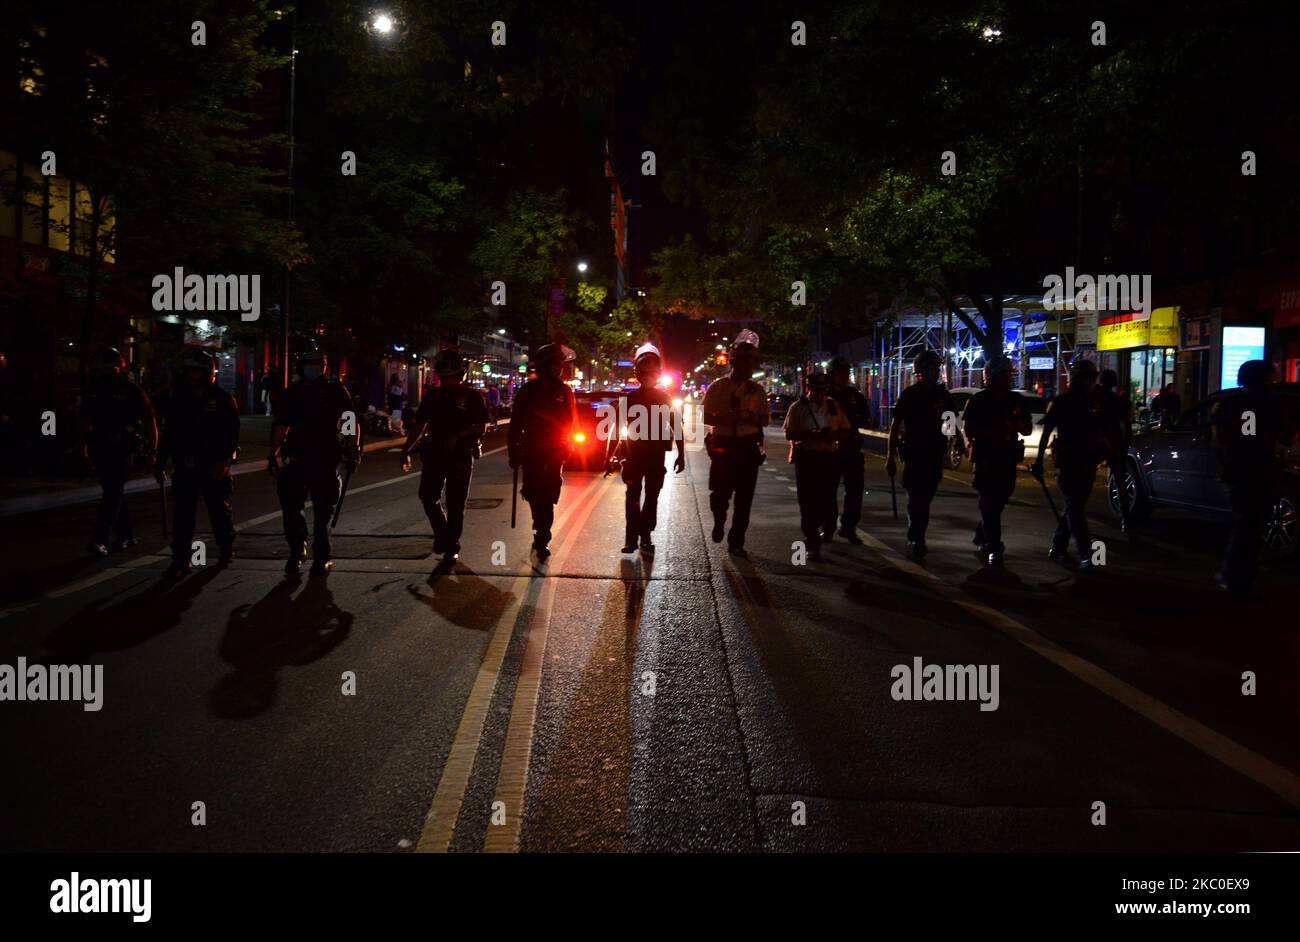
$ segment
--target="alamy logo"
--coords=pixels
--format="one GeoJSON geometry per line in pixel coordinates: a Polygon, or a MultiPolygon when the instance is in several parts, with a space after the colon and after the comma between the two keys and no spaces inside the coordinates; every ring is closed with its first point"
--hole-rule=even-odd
{"type": "Polygon", "coordinates": [[[934,664],[924,665],[921,657],[914,657],[912,665],[900,664],[891,668],[891,676],[894,680],[891,689],[891,697],[896,701],[953,701],[976,700],[980,702],[980,712],[997,711],[999,704],[999,665],[944,665],[934,664]]]}
{"type": "Polygon", "coordinates": [[[176,267],[172,275],[162,274],[154,276],[150,285],[155,289],[152,304],[154,311],[221,312],[239,311],[242,321],[257,321],[260,316],[260,275],[186,275],[181,267],[176,267]]]}
{"type": "Polygon", "coordinates": [[[54,913],[130,913],[134,922],[141,923],[148,922],[151,917],[151,879],[81,879],[79,872],[73,870],[69,880],[59,879],[52,881],[50,888],[52,892],[49,909],[54,913]]]}
{"type": "Polygon", "coordinates": [[[86,712],[97,712],[102,708],[103,690],[103,665],[53,665],[33,664],[29,666],[25,657],[18,657],[16,666],[0,663],[0,701],[81,701],[86,712]]]}
{"type": "Polygon", "coordinates": [[[1044,308],[1048,311],[1063,310],[1067,305],[1067,297],[1072,294],[1074,311],[1104,311],[1127,312],[1140,310],[1149,316],[1151,312],[1151,275],[1099,275],[1076,274],[1073,266],[1067,266],[1064,277],[1053,273],[1043,278],[1042,285],[1046,290],[1043,300],[1044,308]]]}
{"type": "Polygon", "coordinates": [[[602,402],[597,408],[598,421],[596,430],[597,440],[606,441],[617,438],[628,441],[695,441],[697,422],[687,425],[672,406],[635,404],[628,406],[626,398],[619,398],[616,405],[602,402]]]}

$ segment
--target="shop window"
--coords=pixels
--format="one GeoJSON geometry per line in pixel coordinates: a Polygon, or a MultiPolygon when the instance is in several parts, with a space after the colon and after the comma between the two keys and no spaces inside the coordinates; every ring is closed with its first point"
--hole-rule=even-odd
{"type": "Polygon", "coordinates": [[[62,251],[69,251],[71,228],[71,184],[69,180],[57,176],[50,179],[49,200],[48,243],[50,248],[62,251]]]}
{"type": "Polygon", "coordinates": [[[46,179],[35,165],[24,165],[22,180],[22,203],[23,209],[21,221],[23,242],[38,245],[45,245],[46,228],[45,223],[46,179]]]}

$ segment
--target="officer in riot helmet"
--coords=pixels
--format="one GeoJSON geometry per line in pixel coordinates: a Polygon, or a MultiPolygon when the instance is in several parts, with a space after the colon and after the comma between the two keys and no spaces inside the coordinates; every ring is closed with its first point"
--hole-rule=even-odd
{"type": "Polygon", "coordinates": [[[155,477],[162,485],[168,460],[172,462],[173,518],[172,560],[163,577],[177,578],[189,573],[198,499],[202,496],[216,542],[221,565],[232,560],[234,536],[231,467],[239,448],[240,419],[235,398],[216,384],[217,364],[212,355],[202,349],[187,348],[180,361],[180,377],[171,394],[158,449],[155,477]]]}
{"type": "Polygon", "coordinates": [[[96,475],[101,483],[102,497],[91,540],[86,550],[95,556],[107,556],[111,548],[126,549],[137,544],[125,496],[126,482],[137,465],[143,470],[151,470],[157,443],[157,428],[153,409],[147,395],[127,377],[125,360],[116,348],[104,347],[95,352],[91,360],[91,378],[83,395],[80,409],[79,434],[82,462],[87,471],[96,475]]]}
{"type": "Polygon", "coordinates": [[[301,379],[288,387],[280,397],[273,426],[271,454],[268,459],[268,472],[277,479],[277,490],[289,552],[286,574],[297,574],[307,556],[307,524],[303,510],[309,497],[313,506],[312,549],[312,573],[323,573],[332,568],[330,518],[340,495],[339,465],[354,471],[360,462],[360,426],[345,388],[326,374],[327,359],[323,353],[311,352],[299,357],[301,379]]]}
{"type": "Polygon", "coordinates": [[[574,359],[574,352],[560,344],[547,343],[538,348],[530,358],[537,375],[522,386],[515,398],[508,435],[508,455],[510,468],[522,470],[521,494],[528,503],[532,514],[534,536],[532,547],[539,560],[549,557],[555,506],[559,499],[562,485],[561,471],[572,450],[571,435],[577,416],[575,399],[571,390],[561,379],[565,365],[574,359]]]}
{"type": "Polygon", "coordinates": [[[1044,453],[1046,444],[1051,440],[1059,485],[1065,502],[1049,550],[1049,559],[1067,561],[1066,549],[1071,535],[1075,539],[1079,570],[1091,569],[1092,542],[1086,515],[1086,502],[1093,488],[1098,463],[1105,457],[1101,424],[1096,407],[1095,385],[1098,377],[1097,367],[1091,360],[1079,358],[1071,365],[1069,389],[1049,404],[1040,435],[1040,449],[1031,469],[1034,477],[1041,481],[1044,474],[1044,453]]]}
{"type": "Polygon", "coordinates": [[[972,484],[977,493],[980,518],[974,537],[981,559],[990,566],[1002,566],[1005,551],[1001,523],[1002,513],[1015,488],[1017,466],[1024,456],[1024,444],[1020,437],[1032,433],[1032,418],[1025,399],[1012,390],[1013,364],[1004,356],[994,356],[984,366],[985,388],[971,397],[963,416],[964,433],[972,449],[973,476],[972,484]]]}
{"type": "Polygon", "coordinates": [[[927,349],[915,358],[913,366],[915,381],[900,394],[893,410],[887,454],[886,471],[892,479],[897,471],[896,459],[901,455],[904,462],[903,485],[907,495],[907,539],[909,556],[920,562],[927,554],[926,534],[930,516],[930,508],[943,474],[943,459],[949,445],[949,438],[956,433],[956,407],[948,391],[941,383],[942,360],[936,352],[927,349]]]}
{"type": "Polygon", "coordinates": [[[744,546],[760,466],[765,459],[764,429],[770,423],[770,410],[764,388],[751,378],[759,363],[759,337],[753,330],[742,329],[729,348],[730,373],[711,382],[702,403],[704,424],[709,428],[705,442],[710,459],[709,486],[713,522],[711,537],[714,543],[722,542],[730,508],[732,525],[726,533],[729,552],[743,558],[747,556],[744,546]]]}
{"type": "Polygon", "coordinates": [[[405,473],[411,466],[411,454],[418,449],[421,461],[419,496],[434,534],[433,552],[443,557],[442,564],[451,564],[458,556],[474,462],[480,453],[480,442],[489,419],[482,397],[475,389],[465,384],[466,364],[457,350],[442,350],[435,359],[434,367],[440,385],[429,390],[422,400],[410,428],[402,454],[402,468],[405,473]],[[444,487],[446,494],[445,509],[443,502],[444,487]]]}
{"type": "Polygon", "coordinates": [[[674,411],[670,396],[656,385],[662,373],[662,357],[657,347],[648,343],[638,348],[634,356],[634,367],[639,386],[625,396],[618,410],[619,421],[608,421],[607,469],[612,469],[616,458],[621,458],[621,476],[626,486],[625,505],[625,540],[621,551],[626,554],[640,550],[648,555],[656,550],[651,535],[657,524],[657,504],[666,476],[664,456],[676,446],[677,454],[673,471],[680,474],[685,468],[685,442],[681,416],[674,411]],[[628,428],[622,428],[625,415],[628,428]]]}

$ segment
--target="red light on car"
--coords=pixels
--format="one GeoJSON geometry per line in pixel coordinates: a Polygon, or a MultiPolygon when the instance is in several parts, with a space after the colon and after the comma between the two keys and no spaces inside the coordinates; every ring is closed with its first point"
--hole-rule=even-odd
{"type": "Polygon", "coordinates": [[[580,444],[585,442],[587,438],[586,434],[582,432],[578,432],[573,434],[573,441],[580,444]]]}

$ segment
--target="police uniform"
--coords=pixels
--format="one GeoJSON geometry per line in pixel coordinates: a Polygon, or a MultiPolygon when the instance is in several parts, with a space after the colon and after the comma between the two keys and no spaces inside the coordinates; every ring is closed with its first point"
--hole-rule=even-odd
{"type": "MultiPolygon", "coordinates": [[[[838,443],[824,440],[815,435],[793,443],[797,498],[800,510],[801,528],[807,548],[811,551],[818,550],[822,542],[833,537],[838,516],[837,493],[843,458],[838,443]]],[[[841,432],[849,430],[849,421],[835,400],[828,395],[819,408],[807,397],[802,397],[792,404],[785,417],[784,428],[788,437],[790,432],[816,433],[823,429],[841,432]]]]}
{"type": "Polygon", "coordinates": [[[571,450],[570,437],[576,418],[576,401],[570,388],[560,380],[547,376],[540,376],[524,384],[515,398],[508,435],[508,450],[511,465],[522,468],[521,494],[529,504],[533,520],[535,548],[544,549],[550,541],[555,505],[558,501],[562,484],[561,470],[571,450]]]}
{"type": "Polygon", "coordinates": [[[853,385],[837,386],[832,384],[828,394],[837,404],[847,419],[849,432],[840,443],[838,449],[845,494],[843,513],[840,518],[840,532],[846,536],[853,533],[860,521],[865,483],[865,476],[862,452],[862,437],[858,429],[870,426],[870,406],[865,396],[853,385]]]}
{"type": "Polygon", "coordinates": [[[415,417],[415,428],[427,423],[427,431],[420,445],[421,469],[419,496],[434,533],[436,552],[454,554],[459,553],[459,542],[463,531],[465,506],[470,486],[474,458],[478,450],[478,435],[458,437],[455,447],[448,451],[447,440],[473,429],[482,429],[488,423],[488,415],[481,395],[472,387],[458,385],[432,388],[421,402],[415,417]],[[445,512],[441,501],[444,485],[446,489],[446,505],[445,512]]]}
{"type": "Polygon", "coordinates": [[[158,451],[159,469],[170,457],[174,468],[172,479],[174,510],[172,552],[174,565],[187,567],[192,547],[198,498],[202,496],[221,557],[228,558],[232,551],[234,536],[231,477],[228,470],[218,479],[212,477],[213,466],[228,466],[238,448],[240,424],[237,404],[233,396],[214,384],[206,384],[193,390],[182,384],[170,395],[158,451]]]}
{"type": "Polygon", "coordinates": [[[1278,495],[1282,467],[1277,450],[1279,443],[1289,445],[1292,434],[1286,427],[1278,400],[1265,390],[1254,390],[1227,397],[1214,405],[1213,424],[1222,470],[1222,480],[1227,487],[1233,518],[1228,545],[1218,573],[1220,584],[1235,592],[1246,592],[1252,589],[1258,571],[1262,524],[1278,495]],[[1243,434],[1247,412],[1254,413],[1253,434],[1243,434]]]}
{"type": "Polygon", "coordinates": [[[1012,391],[1001,392],[991,388],[986,388],[971,398],[964,415],[965,434],[973,446],[973,485],[979,496],[980,524],[976,528],[975,542],[980,545],[982,554],[999,560],[1005,549],[1001,536],[1001,516],[1006,504],[1014,492],[1016,480],[1016,466],[1022,455],[1018,434],[1028,417],[1024,397],[1012,391]]]}
{"type": "Polygon", "coordinates": [[[102,497],[94,529],[93,543],[108,547],[112,532],[116,532],[119,544],[134,541],[133,527],[124,492],[134,460],[152,434],[154,415],[148,396],[134,383],[118,373],[92,380],[83,399],[80,412],[82,421],[89,426],[85,442],[95,472],[101,483],[102,497]]]}
{"type": "Polygon", "coordinates": [[[329,526],[332,513],[339,497],[340,483],[338,467],[344,456],[338,427],[344,413],[352,410],[352,404],[344,386],[323,376],[313,380],[303,380],[290,385],[280,397],[274,424],[289,428],[281,449],[285,464],[277,473],[277,493],[282,510],[284,531],[292,558],[301,555],[307,540],[307,525],[303,510],[308,496],[313,504],[312,555],[318,564],[331,558],[329,526]]]}
{"type": "Polygon", "coordinates": [[[901,454],[904,464],[902,483],[907,495],[907,541],[920,548],[925,547],[931,505],[943,475],[943,461],[949,442],[944,430],[944,418],[947,413],[955,417],[955,406],[947,389],[941,384],[924,381],[915,383],[902,391],[894,407],[893,415],[901,424],[901,454]]]}
{"type": "Polygon", "coordinates": [[[629,436],[635,431],[636,437],[621,437],[620,445],[624,456],[620,474],[626,486],[625,503],[625,545],[631,547],[639,542],[648,550],[651,546],[650,535],[657,525],[657,502],[666,477],[665,455],[672,449],[676,433],[671,400],[663,390],[642,386],[627,394],[624,414],[629,417],[629,436]],[[644,417],[638,421],[638,414],[644,417]]]}
{"type": "Polygon", "coordinates": [[[1103,454],[1108,467],[1116,482],[1123,524],[1127,528],[1130,511],[1129,494],[1126,486],[1128,442],[1128,432],[1131,419],[1131,406],[1127,398],[1108,388],[1097,386],[1094,406],[1100,425],[1103,454]]]}
{"type": "Polygon", "coordinates": [[[1056,466],[1058,484],[1063,496],[1064,505],[1053,537],[1051,550],[1054,557],[1062,556],[1073,534],[1081,565],[1088,566],[1092,551],[1089,527],[1086,517],[1086,503],[1094,486],[1097,465],[1103,456],[1101,426],[1090,389],[1072,382],[1070,390],[1052,400],[1045,421],[1044,438],[1054,429],[1053,455],[1056,466]]]}
{"type": "Polygon", "coordinates": [[[763,429],[770,420],[770,411],[763,387],[747,378],[738,380],[731,375],[718,378],[709,386],[702,404],[704,414],[732,415],[729,423],[711,427],[705,442],[710,458],[709,484],[711,509],[714,521],[714,535],[717,542],[726,521],[729,506],[734,494],[734,510],[727,538],[730,549],[743,550],[760,465],[765,458],[763,429]],[[758,415],[758,423],[753,425],[739,421],[738,411],[752,411],[758,415]]]}

